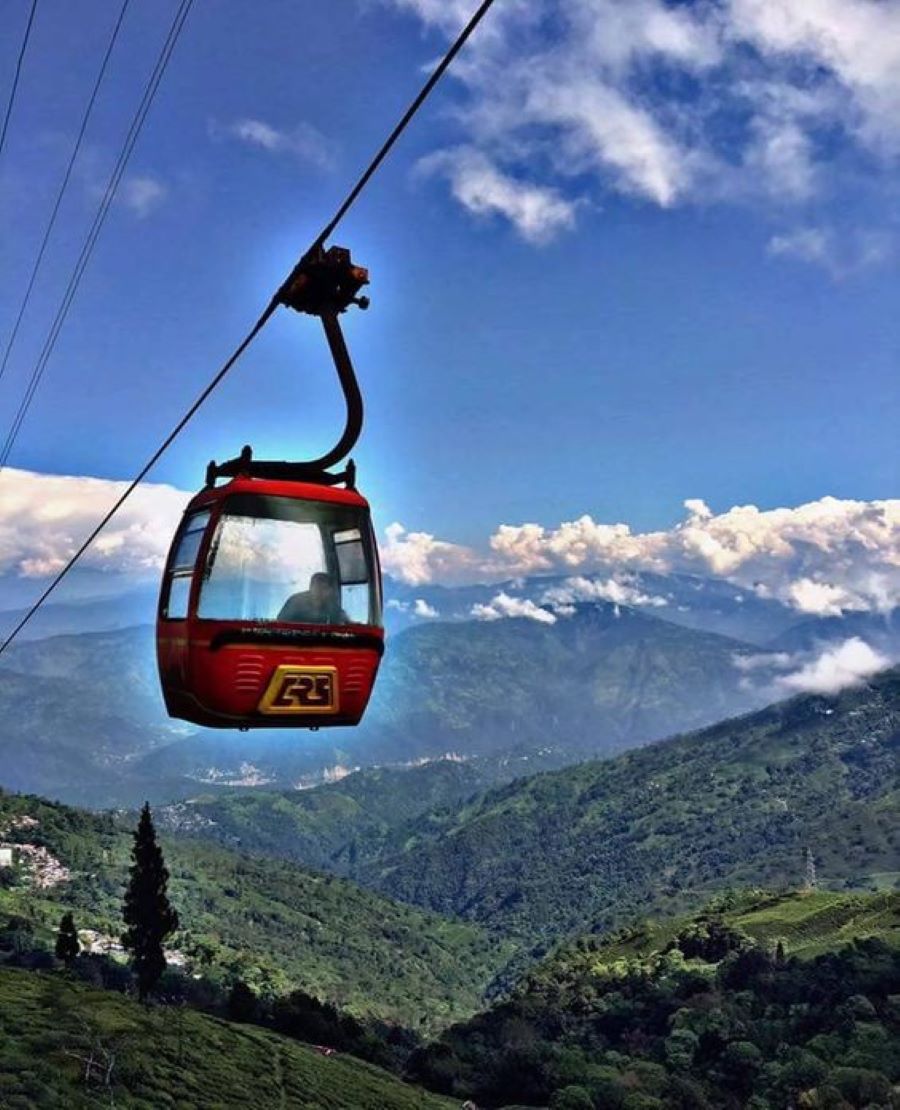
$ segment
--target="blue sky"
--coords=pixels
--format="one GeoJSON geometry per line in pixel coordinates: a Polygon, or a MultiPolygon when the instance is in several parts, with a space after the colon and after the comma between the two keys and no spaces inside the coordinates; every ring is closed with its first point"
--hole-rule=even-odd
{"type": "MultiPolygon", "coordinates": [[[[897,283],[896,66],[860,37],[881,19],[900,42],[897,3],[810,1],[810,25],[792,23],[775,0],[706,5],[566,0],[558,5],[498,0],[491,25],[456,77],[443,84],[336,236],[372,274],[372,309],[346,316],[346,329],[368,400],[367,430],[355,456],[381,526],[393,521],[465,544],[479,544],[503,522],[556,525],[584,514],[650,531],[681,520],[685,498],[701,498],[716,511],[748,503],[767,509],[834,497],[870,500],[894,495],[898,480],[897,283]],[[574,28],[579,19],[608,34],[592,55],[574,28]],[[558,98],[527,83],[557,65],[558,98]]],[[[466,3],[265,0],[257,4],[197,1],[10,464],[38,472],[126,479],[135,471],[235,344],[411,97],[466,3]]],[[[9,328],[118,3],[42,0],[0,169],[0,332],[9,328]]],[[[342,417],[323,341],[314,322],[282,313],[152,475],[182,489],[200,486],[206,462],[251,442],[260,455],[303,457],[331,443],[342,417]]],[[[0,392],[3,428],[11,418],[109,167],[176,4],[155,0],[130,11],[46,267],[0,392]]],[[[10,76],[19,32],[1,43],[0,87],[10,76]]],[[[26,0],[8,4],[24,25],[26,0]]]]}

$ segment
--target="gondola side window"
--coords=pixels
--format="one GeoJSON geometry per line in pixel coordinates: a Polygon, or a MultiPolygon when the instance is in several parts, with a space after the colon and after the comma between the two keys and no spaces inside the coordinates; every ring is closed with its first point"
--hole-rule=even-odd
{"type": "Polygon", "coordinates": [[[341,591],[341,608],[351,623],[368,623],[370,619],[370,605],[371,601],[370,576],[362,534],[359,527],[333,532],[333,540],[338,566],[341,591]]]}
{"type": "Polygon", "coordinates": [[[164,617],[171,620],[182,620],[187,618],[191,585],[194,569],[201,544],[210,516],[210,510],[203,510],[188,517],[184,523],[181,534],[169,567],[163,611],[164,617]]]}

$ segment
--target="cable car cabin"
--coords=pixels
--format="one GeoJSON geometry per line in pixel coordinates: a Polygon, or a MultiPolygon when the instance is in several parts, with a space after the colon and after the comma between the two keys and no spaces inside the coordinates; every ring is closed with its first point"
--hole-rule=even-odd
{"type": "Polygon", "coordinates": [[[379,566],[367,501],[356,491],[311,483],[237,476],[224,486],[202,490],[189,504],[170,551],[161,589],[157,630],[158,665],[168,714],[203,726],[248,728],[348,726],[358,724],[366,708],[384,648],[379,566]]]}

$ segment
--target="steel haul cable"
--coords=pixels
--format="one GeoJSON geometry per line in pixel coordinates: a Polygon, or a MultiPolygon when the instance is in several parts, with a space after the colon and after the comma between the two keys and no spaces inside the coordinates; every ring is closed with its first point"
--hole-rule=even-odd
{"type": "MultiPolygon", "coordinates": [[[[211,394],[251,344],[279,306],[282,291],[291,280],[290,276],[279,288],[249,332],[141,469],[118,499],[9,634],[0,647],[0,655],[4,652],[66,576],[211,394]]],[[[336,213],[303,257],[317,248],[336,228],[428,96],[493,4],[495,0],[483,0],[381,147],[339,207],[336,213]]]]}
{"type": "Polygon", "coordinates": [[[42,241],[35,259],[22,301],[0,363],[0,380],[4,374],[35,284],[36,279],[52,232],[78,156],[91,114],[124,18],[131,0],[124,0],[101,63],[100,69],[84,112],[78,134],[74,145],[45,230],[42,241]]]}
{"type": "Polygon", "coordinates": [[[0,134],[0,156],[5,143],[8,128],[16,96],[23,63],[29,42],[37,6],[37,0],[32,0],[31,6],[22,42],[15,67],[13,80],[0,134]]]}
{"type": "Polygon", "coordinates": [[[92,224],[41,352],[34,368],[23,398],[0,453],[0,471],[4,467],[38,388],[105,221],[122,178],[192,4],[194,0],[181,0],[171,26],[132,122],[92,224]]]}

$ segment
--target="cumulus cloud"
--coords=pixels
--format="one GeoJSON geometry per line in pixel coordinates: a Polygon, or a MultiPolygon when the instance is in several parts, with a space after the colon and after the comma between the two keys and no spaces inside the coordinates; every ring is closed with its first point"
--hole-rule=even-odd
{"type": "MultiPolygon", "coordinates": [[[[887,612],[900,604],[900,499],[865,501],[825,498],[802,505],[765,510],[749,504],[715,514],[701,499],[688,499],[685,519],[666,530],[639,532],[624,523],[603,523],[585,515],[552,528],[533,523],[499,525],[482,552],[393,522],[386,530],[381,552],[385,572],[410,585],[496,582],[538,574],[563,573],[568,580],[543,594],[540,602],[562,615],[566,607],[584,599],[662,608],[668,599],[648,592],[634,576],[641,572],[694,574],[726,580],[745,593],[776,600],[805,615],[832,616],[850,611],[887,612]]],[[[125,483],[87,477],[49,475],[7,468],[0,475],[0,574],[42,578],[60,569],[99,519],[125,488],[125,483]]],[[[189,494],[167,485],[144,483],[84,557],[85,567],[149,575],[157,573],[189,494]]],[[[417,616],[432,617],[431,606],[420,597],[412,605],[417,616]]],[[[498,603],[505,615],[516,598],[498,603]]]]}
{"type": "Polygon", "coordinates": [[[492,621],[507,618],[527,618],[541,623],[554,624],[557,619],[556,614],[539,606],[530,599],[516,598],[506,593],[501,591],[489,603],[476,603],[471,610],[471,615],[479,620],[492,621]]]}
{"type": "Polygon", "coordinates": [[[849,610],[887,610],[900,603],[900,500],[864,502],[827,497],[797,507],[762,510],[752,505],[735,507],[717,515],[698,499],[687,502],[688,518],[667,531],[635,533],[626,525],[597,523],[588,515],[550,530],[537,524],[502,525],[490,540],[495,554],[516,573],[542,573],[557,569],[599,570],[610,566],[630,570],[697,573],[723,578],[762,597],[773,598],[808,614],[830,615],[849,610]]]}
{"type": "Polygon", "coordinates": [[[557,612],[570,613],[575,602],[601,601],[630,606],[663,608],[669,603],[666,598],[644,592],[628,576],[616,576],[603,579],[592,579],[579,576],[566,580],[561,584],[547,589],[542,596],[542,603],[548,605],[557,612]]]}
{"type": "Polygon", "coordinates": [[[478,562],[475,553],[465,547],[437,539],[431,534],[423,532],[409,532],[402,524],[394,522],[385,529],[386,541],[381,548],[381,562],[386,572],[410,585],[419,585],[437,580],[444,582],[460,581],[477,572],[478,562]]]}
{"type": "Polygon", "coordinates": [[[486,156],[470,148],[463,147],[437,153],[420,161],[419,168],[423,174],[438,173],[450,181],[452,194],[469,211],[482,216],[499,215],[509,220],[524,239],[534,243],[546,243],[561,230],[571,229],[575,221],[576,204],[561,197],[557,190],[516,179],[498,169],[486,156]]]}
{"type": "MultiPolygon", "coordinates": [[[[57,476],[7,468],[0,475],[0,573],[36,579],[58,573],[99,520],[129,484],[90,477],[57,476]]],[[[173,533],[190,494],[168,485],[146,483],[140,486],[82,559],[83,567],[151,577],[160,571],[173,533]]]]}
{"type": "Polygon", "coordinates": [[[405,613],[410,613],[415,616],[425,619],[435,619],[440,615],[438,610],[424,599],[420,598],[416,599],[412,602],[393,598],[387,601],[385,608],[389,610],[405,613]]]}
{"type": "Polygon", "coordinates": [[[407,582],[497,580],[502,578],[564,572],[574,577],[549,603],[564,605],[591,597],[622,604],[659,605],[666,600],[644,594],[628,576],[638,572],[687,573],[723,579],[760,598],[777,600],[801,613],[825,617],[849,611],[886,612],[900,604],[900,500],[855,501],[827,497],[795,507],[764,510],[752,505],[737,506],[717,515],[699,498],[686,501],[686,518],[666,531],[634,532],[628,524],[596,522],[589,514],[551,528],[535,523],[501,524],[490,538],[488,556],[423,533],[409,533],[398,524],[389,528],[385,564],[407,582]]]}
{"type": "MultiPolygon", "coordinates": [[[[800,208],[853,187],[854,169],[840,176],[855,157],[867,159],[869,183],[881,176],[886,212],[891,179],[900,146],[900,5],[894,0],[717,0],[694,5],[663,0],[511,0],[492,9],[453,72],[463,91],[457,114],[469,145],[465,161],[449,152],[444,174],[456,199],[471,211],[503,215],[524,235],[523,211],[544,210],[551,220],[535,241],[573,226],[573,205],[586,189],[594,196],[617,191],[663,207],[692,202],[765,200],[777,209],[800,208]]],[[[455,35],[474,6],[462,0],[385,0],[447,36],[455,35]]]]}
{"type": "Polygon", "coordinates": [[[869,677],[889,666],[891,661],[858,637],[852,637],[839,644],[824,649],[819,656],[806,663],[795,672],[777,677],[776,684],[783,692],[802,692],[832,694],[846,688],[863,684],[869,677]]]}
{"type": "Polygon", "coordinates": [[[761,671],[785,670],[794,665],[795,659],[789,652],[763,652],[761,653],[741,654],[737,653],[732,656],[732,662],[736,669],[746,674],[761,671]]]}
{"type": "Polygon", "coordinates": [[[289,129],[281,129],[261,119],[245,117],[226,124],[210,123],[210,134],[215,138],[228,138],[273,155],[289,155],[324,170],[333,168],[335,158],[333,146],[326,137],[308,122],[302,121],[289,129]]]}

